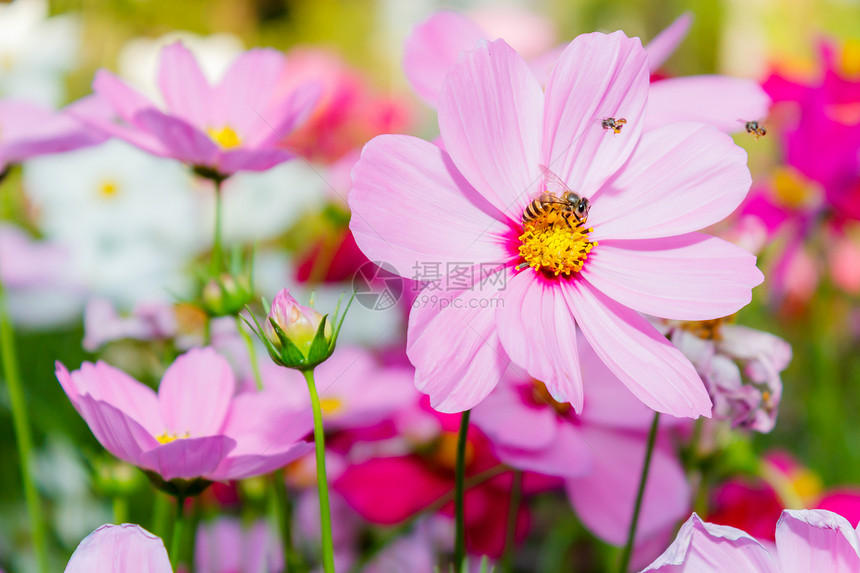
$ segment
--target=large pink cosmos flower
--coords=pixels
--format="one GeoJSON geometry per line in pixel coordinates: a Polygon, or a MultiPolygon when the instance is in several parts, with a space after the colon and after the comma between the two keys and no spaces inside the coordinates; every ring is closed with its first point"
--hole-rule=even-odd
{"type": "Polygon", "coordinates": [[[293,408],[276,393],[264,391],[234,395],[236,383],[228,361],[210,348],[192,350],[176,359],[165,373],[157,392],[104,362],[84,363],[80,369],[70,373],[62,364],[57,363],[57,377],[73,405],[90,427],[98,441],[113,455],[159,476],[166,482],[177,479],[232,480],[263,474],[285,465],[312,450],[312,445],[303,441],[313,425],[308,410],[293,408]]]}
{"type": "Polygon", "coordinates": [[[748,573],[806,573],[814,571],[833,573],[852,573],[860,570],[860,538],[845,518],[826,510],[784,510],[776,526],[776,548],[770,551],[755,539],[739,529],[703,522],[695,512],[681,528],[675,541],[661,556],[642,572],[652,571],[670,573],[722,573],[728,571],[748,573]]]}
{"type": "Polygon", "coordinates": [[[583,394],[577,346],[582,344],[576,328],[605,364],[647,407],[681,417],[709,416],[712,402],[691,363],[638,313],[688,321],[728,316],[749,302],[751,288],[763,281],[753,255],[721,239],[694,232],[726,217],[742,201],[751,183],[745,153],[715,128],[699,123],[676,123],[642,134],[649,87],[647,56],[638,40],[618,32],[608,35],[595,33],[577,37],[560,56],[544,92],[524,60],[503,41],[482,42],[447,74],[438,114],[443,148],[410,136],[385,135],[368,142],[353,172],[351,228],[360,247],[370,259],[388,261],[404,275],[407,269],[442,268],[445,288],[438,292],[425,289],[410,313],[407,354],[416,367],[416,385],[444,413],[475,407],[494,387],[511,360],[546,385],[553,398],[582,410],[583,394]],[[542,174],[542,164],[592,204],[586,225],[568,226],[557,204],[524,225],[522,215],[531,201],[553,185],[542,174]],[[619,135],[601,128],[603,117],[625,117],[629,122],[619,135]]]}
{"type": "MultiPolygon", "coordinates": [[[[714,125],[723,131],[732,132],[740,131],[744,125],[738,118],[757,119],[767,114],[771,99],[754,80],[718,75],[701,75],[663,79],[655,82],[651,85],[644,122],[646,130],[676,121],[700,121],[714,125]]],[[[501,30],[502,26],[482,25],[457,12],[441,11],[435,13],[416,26],[405,45],[404,68],[407,77],[415,92],[432,107],[438,107],[445,75],[455,64],[460,54],[473,48],[478,40],[500,37],[507,40],[510,29],[501,30]]],[[[535,50],[537,39],[530,39],[524,30],[547,37],[546,23],[526,18],[520,17],[518,43],[512,44],[524,55],[519,46],[530,47],[529,65],[542,84],[546,83],[552,69],[565,47],[561,46],[538,53],[540,49],[535,50]]],[[[667,60],[687,34],[692,20],[691,14],[683,14],[646,46],[649,70],[653,73],[667,60]]]]}
{"type": "Polygon", "coordinates": [[[292,153],[276,145],[304,121],[318,97],[319,89],[316,84],[305,83],[286,91],[277,89],[282,76],[289,72],[284,55],[272,49],[253,49],[239,56],[216,86],[210,85],[190,51],[177,41],[161,51],[158,84],[165,106],[164,110],[106,70],[99,70],[93,83],[93,91],[111,106],[117,117],[116,122],[89,114],[79,114],[81,118],[112,136],[120,138],[154,155],[173,158],[219,176],[228,176],[239,170],[263,171],[293,157],[292,153]]]}
{"type": "MultiPolygon", "coordinates": [[[[587,345],[579,349],[582,375],[589,398],[580,415],[575,414],[569,405],[556,403],[548,396],[542,383],[515,377],[506,377],[485,400],[473,410],[471,419],[486,435],[499,459],[514,468],[565,478],[568,498],[583,524],[597,536],[611,544],[622,545],[626,539],[645,455],[648,433],[654,414],[631,394],[606,367],[587,345]]],[[[663,416],[657,444],[653,455],[636,538],[637,544],[658,537],[661,547],[675,526],[690,510],[690,489],[667,429],[689,420],[663,416]]]]}

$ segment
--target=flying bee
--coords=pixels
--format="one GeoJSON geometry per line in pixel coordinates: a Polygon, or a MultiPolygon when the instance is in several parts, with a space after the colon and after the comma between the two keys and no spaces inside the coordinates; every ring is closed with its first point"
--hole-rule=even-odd
{"type": "Polygon", "coordinates": [[[570,222],[570,217],[574,217],[577,226],[581,225],[587,217],[590,207],[590,203],[588,199],[579,195],[570,189],[558,176],[543,165],[538,165],[544,177],[544,191],[527,206],[523,213],[522,218],[524,224],[535,220],[541,215],[546,214],[552,205],[561,205],[561,216],[569,228],[574,229],[570,222]]]}
{"type": "Polygon", "coordinates": [[[601,124],[604,130],[612,130],[615,134],[619,134],[622,128],[628,121],[624,118],[616,119],[612,117],[602,118],[601,124]]]}
{"type": "Polygon", "coordinates": [[[767,131],[764,126],[760,125],[757,120],[747,121],[741,120],[744,124],[746,132],[754,135],[757,141],[758,137],[762,137],[766,135],[767,131]]]}

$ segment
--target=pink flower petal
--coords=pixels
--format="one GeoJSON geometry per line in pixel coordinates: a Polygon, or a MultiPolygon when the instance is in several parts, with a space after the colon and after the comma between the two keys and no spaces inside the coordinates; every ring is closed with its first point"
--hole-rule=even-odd
{"type": "Polygon", "coordinates": [[[403,66],[407,78],[414,91],[431,107],[436,108],[440,97],[440,91],[447,73],[455,64],[460,53],[474,48],[477,41],[488,35],[471,19],[459,13],[451,11],[438,11],[416,26],[405,42],[403,66]]]}
{"type": "Polygon", "coordinates": [[[305,407],[291,405],[289,399],[282,391],[265,390],[260,392],[246,392],[233,398],[223,426],[222,433],[236,440],[237,445],[233,455],[258,453],[262,454],[268,450],[277,451],[284,449],[308,436],[313,430],[313,421],[312,412],[309,404],[305,407]]]}
{"type": "Polygon", "coordinates": [[[259,111],[258,120],[249,127],[242,144],[250,147],[262,147],[281,146],[287,148],[291,153],[295,154],[284,141],[290,134],[310,117],[320,99],[322,90],[318,81],[301,85],[285,96],[280,98],[274,98],[267,108],[259,111]]]}
{"type": "Polygon", "coordinates": [[[686,121],[696,121],[710,124],[725,132],[737,132],[744,129],[744,121],[761,119],[766,116],[772,100],[758,83],[752,80],[715,75],[713,76],[694,76],[665,79],[651,84],[644,129],[651,130],[673,122],[686,121]]]}
{"type": "Polygon", "coordinates": [[[180,436],[202,437],[220,433],[235,390],[235,380],[230,365],[225,358],[218,354],[212,348],[193,349],[177,358],[166,371],[159,386],[158,401],[162,419],[168,432],[180,436]]]}
{"type": "MultiPolygon", "coordinates": [[[[602,430],[592,427],[580,427],[581,436],[593,451],[592,468],[587,474],[567,481],[566,488],[573,507],[583,523],[599,537],[611,544],[622,545],[626,541],[645,456],[647,437],[646,433],[626,433],[602,430]]],[[[666,442],[656,446],[652,458],[636,535],[636,540],[644,540],[663,529],[671,529],[689,510],[690,491],[684,472],[670,444],[666,442]]]]}
{"type": "Polygon", "coordinates": [[[128,571],[134,571],[138,573],[173,573],[167,552],[161,539],[135,524],[123,524],[121,525],[103,525],[84,538],[73,553],[65,569],[65,573],[88,573],[95,572],[116,573],[128,571]]]}
{"type": "Polygon", "coordinates": [[[594,248],[580,275],[599,290],[622,304],[640,312],[664,318],[683,320],[703,320],[728,316],[749,303],[751,299],[751,289],[762,282],[764,277],[755,265],[756,257],[745,250],[719,238],[697,233],[670,238],[628,241],[604,241],[594,248]]]}
{"type": "Polygon", "coordinates": [[[348,504],[364,518],[373,523],[388,525],[397,524],[426,507],[453,489],[453,485],[450,480],[429,470],[421,460],[412,456],[375,458],[362,463],[349,466],[333,486],[336,491],[341,494],[348,504]]]}
{"type": "Polygon", "coordinates": [[[509,382],[500,384],[479,404],[472,410],[471,419],[472,423],[483,431],[494,445],[502,444],[508,447],[527,450],[541,450],[549,446],[556,436],[557,432],[556,413],[551,407],[538,405],[532,406],[525,403],[522,398],[523,384],[509,382]]]}
{"type": "Polygon", "coordinates": [[[627,38],[621,31],[609,35],[594,33],[577,36],[561,55],[553,70],[546,88],[541,163],[547,166],[576,192],[590,197],[627,160],[640,138],[648,92],[647,58],[638,38],[627,38]],[[602,128],[602,119],[607,117],[625,118],[627,123],[619,134],[602,128]]]}
{"type": "Polygon", "coordinates": [[[177,478],[184,479],[190,479],[209,476],[229,454],[235,446],[235,441],[226,436],[219,435],[196,438],[181,438],[156,447],[142,454],[140,458],[140,465],[157,473],[165,480],[169,481],[177,478]]]}
{"type": "Polygon", "coordinates": [[[438,114],[440,131],[445,147],[458,169],[475,189],[515,221],[519,222],[532,194],[538,191],[540,138],[543,96],[540,86],[524,60],[501,39],[491,43],[481,42],[449,72],[443,85],[438,114]]]}
{"type": "Polygon", "coordinates": [[[314,444],[306,442],[297,442],[284,449],[271,449],[262,454],[235,455],[231,454],[223,460],[215,470],[207,474],[207,478],[220,481],[235,480],[266,474],[283,467],[292,462],[308,454],[314,450],[314,444]]]}
{"type": "Polygon", "coordinates": [[[89,394],[94,400],[103,401],[118,409],[141,425],[153,436],[164,430],[159,413],[156,395],[152,389],[131,377],[124,372],[100,361],[95,364],[83,363],[80,369],[71,373],[60,363],[56,363],[56,375],[61,385],[76,409],[80,412],[79,403],[81,396],[89,394]]]}
{"type": "Polygon", "coordinates": [[[528,269],[515,275],[507,286],[503,296],[503,304],[496,313],[499,336],[503,347],[514,363],[525,368],[530,376],[545,383],[550,393],[557,402],[570,402],[577,413],[582,412],[583,400],[582,383],[576,337],[576,324],[559,285],[528,269]]]}
{"type": "Polygon", "coordinates": [[[215,89],[212,116],[225,124],[210,127],[219,128],[229,126],[241,136],[254,132],[261,121],[260,115],[267,113],[269,102],[278,89],[278,82],[285,69],[286,59],[282,53],[272,49],[253,49],[241,54],[225,73],[219,85],[215,89]]]}
{"type": "Polygon", "coordinates": [[[360,248],[370,259],[389,262],[404,276],[411,276],[417,267],[426,263],[440,264],[442,273],[446,273],[447,263],[468,261],[473,265],[483,262],[502,262],[510,257],[502,246],[509,229],[500,212],[476,192],[458,173],[447,154],[432,144],[411,136],[399,135],[384,135],[375,138],[364,147],[361,158],[353,170],[353,188],[348,198],[353,214],[350,227],[360,248]]]}
{"type": "Polygon", "coordinates": [[[105,70],[97,70],[92,86],[94,93],[106,100],[126,123],[133,123],[133,119],[139,112],[149,109],[155,109],[155,104],[139,92],[129,86],[112,73],[105,70]]]}
{"type": "Polygon", "coordinates": [[[784,510],[776,527],[776,540],[782,573],[804,573],[812,571],[826,571],[830,573],[850,573],[860,571],[860,545],[857,534],[847,519],[837,514],[823,510],[784,510]]]}
{"type": "Polygon", "coordinates": [[[572,289],[566,289],[569,305],[583,334],[600,358],[615,375],[648,407],[678,417],[711,416],[711,402],[704,384],[687,358],[639,314],[607,297],[585,281],[571,281],[572,289]]]}
{"type": "Polygon", "coordinates": [[[588,222],[595,228],[590,239],[601,241],[605,239],[638,239],[664,237],[696,231],[721,220],[733,212],[746,195],[751,183],[746,152],[735,144],[730,137],[707,125],[696,123],[677,123],[646,133],[636,151],[618,175],[594,196],[588,222]]]}
{"type": "Polygon", "coordinates": [[[105,449],[115,456],[132,464],[147,467],[143,460],[144,452],[159,445],[156,439],[137,422],[117,408],[105,402],[94,398],[87,393],[79,397],[78,410],[82,417],[87,423],[96,438],[105,449]]]}
{"type": "MultiPolygon", "coordinates": [[[[553,413],[557,430],[552,442],[542,449],[520,448],[511,447],[506,444],[496,444],[495,452],[501,461],[517,469],[537,472],[548,476],[573,477],[587,474],[593,470],[595,452],[580,428],[571,421],[557,416],[553,413]]],[[[525,424],[518,419],[512,418],[508,422],[514,428],[524,432],[525,424]]]]}
{"type": "Polygon", "coordinates": [[[649,71],[654,72],[665,62],[687,35],[693,18],[691,12],[686,12],[680,16],[671,24],[650,41],[645,47],[648,58],[649,71]]]}
{"type": "Polygon", "coordinates": [[[661,556],[642,572],[657,571],[668,573],[758,573],[777,573],[778,569],[765,548],[751,536],[736,528],[703,522],[695,512],[682,526],[674,542],[661,556]]]}
{"type": "Polygon", "coordinates": [[[455,413],[474,407],[496,386],[510,361],[501,345],[496,328],[495,309],[502,292],[495,288],[475,286],[472,290],[439,292],[421,291],[410,314],[407,337],[407,355],[415,367],[415,384],[419,391],[429,395],[433,408],[443,413],[455,413]]]}
{"type": "Polygon", "coordinates": [[[232,174],[239,170],[250,171],[264,171],[295,157],[295,153],[279,148],[270,148],[266,149],[237,149],[220,153],[213,166],[222,174],[232,174]]]}
{"type": "Polygon", "coordinates": [[[136,114],[134,121],[140,128],[152,134],[168,151],[170,157],[191,165],[211,166],[219,152],[219,148],[210,137],[189,123],[182,119],[165,114],[155,109],[147,109],[136,114]]]}
{"type": "Polygon", "coordinates": [[[171,114],[184,119],[199,129],[205,129],[210,126],[211,111],[210,106],[212,100],[211,89],[194,56],[181,42],[176,42],[163,48],[160,54],[158,77],[158,85],[167,107],[171,114]]]}

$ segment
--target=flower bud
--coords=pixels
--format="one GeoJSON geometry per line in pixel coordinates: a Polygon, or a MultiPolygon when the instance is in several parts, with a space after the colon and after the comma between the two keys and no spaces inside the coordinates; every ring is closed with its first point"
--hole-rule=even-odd
{"type": "Polygon", "coordinates": [[[266,345],[270,355],[275,362],[282,366],[304,370],[312,368],[327,359],[333,351],[339,327],[327,315],[323,315],[311,308],[299,304],[287,289],[282,289],[274,299],[264,325],[257,333],[266,345]]]}
{"type": "Polygon", "coordinates": [[[209,315],[214,317],[234,315],[241,311],[244,306],[250,302],[253,297],[253,290],[248,279],[241,275],[235,278],[228,274],[224,274],[219,277],[210,279],[203,288],[201,295],[202,308],[209,315]]]}

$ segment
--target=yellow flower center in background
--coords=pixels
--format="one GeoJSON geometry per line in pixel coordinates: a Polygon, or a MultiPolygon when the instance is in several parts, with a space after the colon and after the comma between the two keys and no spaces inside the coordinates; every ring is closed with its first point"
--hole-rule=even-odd
{"type": "Polygon", "coordinates": [[[156,437],[156,440],[161,444],[166,444],[176,440],[190,437],[190,433],[186,431],[185,435],[181,436],[175,434],[171,434],[166,432],[161,435],[156,437]]]}
{"type": "Polygon", "coordinates": [[[775,170],[772,181],[772,187],[774,198],[782,205],[789,208],[797,208],[814,205],[818,198],[818,189],[800,173],[789,167],[782,167],[775,170]]]}
{"type": "Polygon", "coordinates": [[[242,142],[240,137],[232,127],[226,125],[220,128],[215,128],[211,127],[207,128],[206,132],[218,146],[224,149],[232,149],[240,146],[242,142]]]}
{"type": "Polygon", "coordinates": [[[519,237],[520,243],[519,252],[526,263],[537,271],[542,270],[555,276],[562,275],[566,277],[581,270],[589,252],[598,243],[588,241],[588,234],[594,230],[583,225],[577,225],[574,217],[569,217],[570,227],[562,215],[565,206],[552,204],[545,207],[545,212],[536,219],[524,224],[524,233],[519,237]]]}
{"type": "Polygon", "coordinates": [[[537,380],[532,380],[532,396],[536,403],[550,406],[560,415],[564,415],[572,410],[571,404],[557,402],[552,396],[544,383],[537,380]]]}
{"type": "Polygon", "coordinates": [[[698,338],[705,340],[722,340],[721,329],[722,324],[730,323],[734,321],[735,315],[728,315],[730,316],[713,319],[697,321],[683,321],[678,323],[681,329],[690,332],[698,338]]]}
{"type": "MultiPolygon", "coordinates": [[[[440,466],[453,470],[456,468],[458,434],[455,432],[443,432],[437,441],[436,446],[433,450],[431,456],[440,466]]],[[[466,468],[475,459],[475,453],[473,444],[467,441],[464,459],[466,468]]]]}
{"type": "Polygon", "coordinates": [[[336,398],[320,398],[320,407],[324,415],[331,415],[336,413],[343,409],[343,403],[340,399],[336,398]]]}
{"type": "Polygon", "coordinates": [[[106,199],[111,199],[115,197],[119,192],[120,188],[118,183],[112,180],[106,180],[101,183],[98,188],[98,193],[99,197],[106,199]]]}
{"type": "Polygon", "coordinates": [[[842,48],[840,65],[843,75],[850,79],[857,79],[860,75],[860,40],[853,38],[845,41],[842,48]]]}

